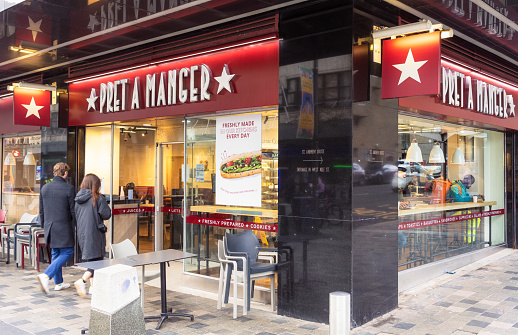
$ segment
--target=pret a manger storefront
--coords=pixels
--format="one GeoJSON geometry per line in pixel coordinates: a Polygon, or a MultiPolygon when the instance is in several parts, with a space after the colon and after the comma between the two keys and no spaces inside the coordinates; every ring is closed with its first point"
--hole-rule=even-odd
{"type": "MultiPolygon", "coordinates": [[[[399,97],[398,138],[398,171],[392,182],[392,189],[399,194],[398,256],[398,267],[400,271],[428,264],[428,275],[421,279],[417,278],[416,273],[400,277],[400,290],[428,279],[433,271],[444,272],[445,264],[437,261],[447,260],[460,263],[447,268],[454,268],[473,258],[465,257],[484,250],[491,246],[502,245],[506,240],[505,205],[505,129],[518,129],[518,120],[515,113],[515,102],[518,97],[518,85],[501,80],[497,77],[468,66],[451,55],[441,55],[439,42],[439,59],[434,60],[431,52],[421,53],[419,44],[422,38],[429,38],[432,34],[414,35],[411,40],[404,41],[396,48],[389,44],[388,54],[398,51],[400,55],[393,58],[383,58],[383,84],[391,89],[381,93],[383,97],[399,97]],[[412,85],[419,91],[421,84],[432,87],[414,94],[415,90],[409,86],[402,92],[398,86],[412,85]],[[384,72],[387,67],[395,73],[384,72]],[[390,86],[390,80],[396,80],[395,84],[390,86]]],[[[436,42],[440,40],[436,32],[436,42]]]]}
{"type": "Polygon", "coordinates": [[[265,246],[275,247],[277,226],[277,122],[279,51],[278,41],[274,36],[208,51],[140,65],[83,78],[70,78],[70,104],[69,126],[85,126],[85,148],[78,151],[79,161],[84,155],[84,174],[95,173],[102,179],[102,193],[108,197],[114,214],[109,229],[109,243],[119,243],[128,237],[138,248],[140,253],[169,248],[182,249],[197,254],[198,258],[186,261],[184,269],[188,273],[206,276],[218,276],[217,243],[228,228],[238,233],[244,229],[253,230],[265,246]]]}

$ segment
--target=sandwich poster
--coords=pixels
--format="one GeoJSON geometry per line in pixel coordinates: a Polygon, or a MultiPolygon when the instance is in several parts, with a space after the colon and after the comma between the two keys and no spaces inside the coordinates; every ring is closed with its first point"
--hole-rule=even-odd
{"type": "Polygon", "coordinates": [[[216,197],[215,201],[217,205],[246,206],[261,207],[261,179],[262,155],[261,151],[262,145],[262,114],[239,115],[216,118],[216,197]]]}

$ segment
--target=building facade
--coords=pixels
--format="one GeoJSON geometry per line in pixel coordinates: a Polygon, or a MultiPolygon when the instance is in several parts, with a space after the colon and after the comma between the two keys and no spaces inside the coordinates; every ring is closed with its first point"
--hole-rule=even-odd
{"type": "MultiPolygon", "coordinates": [[[[451,4],[433,0],[411,1],[205,1],[27,1],[4,9],[0,59],[2,93],[0,103],[3,172],[2,205],[12,223],[25,212],[37,214],[39,187],[52,178],[52,165],[65,160],[72,168],[68,181],[78,187],[85,173],[97,173],[113,212],[107,236],[109,245],[129,238],[141,252],[170,248],[181,249],[197,254],[183,265],[190,286],[216,293],[219,274],[217,243],[228,232],[254,231],[263,246],[278,248],[277,313],[317,322],[328,323],[330,292],[341,291],[351,293],[351,321],[354,328],[398,307],[398,292],[516,244],[516,129],[514,103],[517,85],[512,4],[465,0],[451,4]],[[416,49],[395,52],[402,58],[389,65],[390,42],[408,41],[404,34],[416,39],[453,29],[453,37],[436,40],[435,74],[420,72],[432,63],[416,49]],[[442,26],[378,37],[386,27],[408,27],[425,19],[442,26]],[[36,88],[48,93],[44,100],[20,93],[36,88]],[[431,82],[434,92],[413,92],[420,84],[431,82]],[[408,64],[416,64],[410,74],[408,64]]],[[[258,282],[255,299],[268,301],[269,283],[258,282]]]]}

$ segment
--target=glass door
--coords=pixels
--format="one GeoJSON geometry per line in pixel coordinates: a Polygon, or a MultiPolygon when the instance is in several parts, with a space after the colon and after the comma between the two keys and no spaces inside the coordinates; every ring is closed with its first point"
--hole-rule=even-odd
{"type": "Polygon", "coordinates": [[[157,165],[160,169],[157,173],[157,185],[162,185],[156,189],[161,192],[156,197],[157,203],[162,204],[156,216],[158,221],[155,226],[160,227],[160,232],[163,249],[183,249],[183,233],[182,206],[184,199],[184,182],[182,178],[182,169],[184,162],[184,142],[157,143],[157,165]]]}

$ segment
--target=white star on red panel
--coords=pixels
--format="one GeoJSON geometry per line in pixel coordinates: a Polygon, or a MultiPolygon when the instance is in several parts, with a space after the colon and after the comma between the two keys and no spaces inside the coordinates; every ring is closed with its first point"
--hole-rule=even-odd
{"type": "Polygon", "coordinates": [[[421,83],[418,71],[418,69],[422,67],[427,61],[415,61],[411,49],[409,49],[405,63],[399,64],[393,64],[394,67],[401,71],[401,75],[398,84],[399,85],[407,79],[411,78],[415,80],[420,83],[421,83]]]}
{"type": "Polygon", "coordinates": [[[43,108],[45,106],[37,106],[35,102],[34,98],[33,96],[29,105],[25,104],[22,104],[23,107],[27,109],[27,111],[26,118],[27,118],[32,115],[33,115],[41,119],[39,114],[39,110],[43,108]]]}

